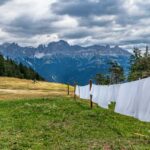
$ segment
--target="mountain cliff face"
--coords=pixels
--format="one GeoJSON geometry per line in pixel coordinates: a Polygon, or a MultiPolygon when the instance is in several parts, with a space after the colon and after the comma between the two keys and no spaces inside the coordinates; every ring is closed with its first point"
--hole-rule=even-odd
{"type": "Polygon", "coordinates": [[[49,81],[65,83],[68,82],[72,84],[77,81],[80,84],[84,84],[88,83],[89,79],[94,77],[96,73],[107,73],[108,71],[108,62],[115,60],[124,67],[126,73],[129,67],[129,58],[131,55],[129,52],[117,46],[112,48],[108,45],[107,46],[103,46],[95,45],[87,47],[83,47],[76,45],[72,46],[70,45],[65,41],[60,40],[62,41],[49,43],[47,46],[43,45],[39,45],[37,48],[29,47],[22,47],[17,44],[13,43],[7,43],[0,45],[0,51],[5,57],[9,57],[14,60],[18,62],[21,62],[26,65],[31,67],[36,70],[39,74],[47,80],[49,81]]]}

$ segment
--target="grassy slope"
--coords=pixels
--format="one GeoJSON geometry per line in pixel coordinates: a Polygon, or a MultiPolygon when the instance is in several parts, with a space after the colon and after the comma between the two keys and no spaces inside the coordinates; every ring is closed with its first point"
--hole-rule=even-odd
{"type": "Polygon", "coordinates": [[[27,149],[44,150],[48,149],[61,150],[70,150],[89,149],[107,149],[105,150],[114,149],[133,149],[142,150],[150,148],[150,124],[141,122],[135,119],[117,114],[113,112],[112,108],[108,110],[101,109],[100,107],[94,106],[93,111],[89,107],[89,102],[77,100],[76,103],[72,98],[68,98],[56,97],[58,98],[28,100],[20,101],[19,100],[13,101],[0,101],[0,149],[27,149]]]}
{"type": "MultiPolygon", "coordinates": [[[[0,77],[0,100],[6,100],[4,101],[0,101],[0,149],[47,149],[91,149],[138,149],[136,150],[150,149],[150,124],[141,122],[135,119],[117,114],[113,112],[113,107],[109,110],[105,110],[95,106],[93,110],[89,110],[89,103],[84,101],[79,101],[75,102],[72,98],[63,97],[67,94],[67,86],[62,84],[51,83],[43,82],[38,82],[34,84],[31,80],[22,80],[14,78],[10,78],[0,77]],[[9,99],[19,99],[24,100],[5,101],[9,99]],[[42,99],[36,99],[34,98],[41,98],[42,99]]],[[[73,87],[70,87],[71,94],[73,94],[73,87]]]]}
{"type": "MultiPolygon", "coordinates": [[[[32,80],[24,80],[15,78],[1,77],[0,78],[0,100],[7,99],[14,99],[27,98],[25,99],[32,98],[46,97],[55,96],[66,95],[67,93],[67,85],[54,83],[42,82],[38,82],[34,84],[32,80]]],[[[70,87],[70,91],[72,95],[73,93],[73,87],[70,87]]]]}

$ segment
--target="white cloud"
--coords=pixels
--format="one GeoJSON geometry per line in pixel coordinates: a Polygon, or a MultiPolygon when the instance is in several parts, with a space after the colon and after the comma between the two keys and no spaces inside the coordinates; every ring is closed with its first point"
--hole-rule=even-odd
{"type": "Polygon", "coordinates": [[[67,40],[69,43],[74,44],[90,45],[93,44],[119,44],[125,47],[130,47],[134,45],[144,45],[149,44],[150,40],[150,1],[136,0],[112,0],[110,3],[110,0],[87,0],[83,1],[77,0],[73,2],[72,1],[58,0],[8,0],[0,4],[0,43],[5,42],[16,42],[22,45],[30,45],[37,46],[38,44],[45,43],[62,39],[67,40]],[[99,7],[103,8],[100,12],[99,7]]]}
{"type": "Polygon", "coordinates": [[[74,28],[78,26],[78,23],[76,19],[68,16],[64,16],[61,18],[62,19],[52,23],[52,26],[60,28],[74,28]]]}

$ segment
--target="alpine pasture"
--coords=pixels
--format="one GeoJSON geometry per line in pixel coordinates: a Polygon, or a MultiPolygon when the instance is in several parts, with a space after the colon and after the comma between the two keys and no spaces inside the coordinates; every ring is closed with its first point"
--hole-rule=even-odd
{"type": "Polygon", "coordinates": [[[150,123],[145,123],[129,117],[117,114],[113,112],[114,104],[110,105],[110,109],[106,110],[101,108],[96,105],[95,104],[91,110],[89,101],[77,99],[73,100],[73,92],[74,88],[70,86],[70,96],[67,96],[67,85],[61,84],[42,82],[38,82],[34,83],[30,80],[24,80],[12,78],[6,78],[2,77],[0,80],[0,149],[33,150],[71,150],[109,150],[145,150],[150,150],[150,123]]]}

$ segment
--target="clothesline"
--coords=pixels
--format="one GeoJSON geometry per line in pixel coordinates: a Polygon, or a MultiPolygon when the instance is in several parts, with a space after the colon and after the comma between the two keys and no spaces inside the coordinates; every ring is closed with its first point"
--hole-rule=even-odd
{"type": "Polygon", "coordinates": [[[108,109],[111,102],[115,102],[115,112],[118,113],[136,118],[142,121],[150,122],[150,77],[148,78],[142,79],[135,81],[120,84],[108,85],[98,85],[92,84],[91,89],[89,84],[85,86],[76,86],[75,94],[81,98],[81,99],[90,100],[91,98],[91,101],[106,109],[108,109]]]}

